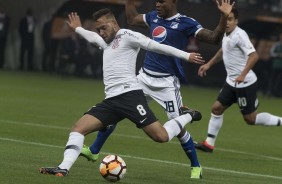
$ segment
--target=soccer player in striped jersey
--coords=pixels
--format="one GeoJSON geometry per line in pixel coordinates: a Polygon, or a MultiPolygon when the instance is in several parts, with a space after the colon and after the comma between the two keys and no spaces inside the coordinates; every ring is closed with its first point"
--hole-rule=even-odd
{"type": "Polygon", "coordinates": [[[58,167],[43,167],[39,169],[40,173],[45,174],[49,174],[59,176],[67,176],[71,167],[77,159],[82,150],[85,135],[96,131],[105,129],[109,126],[114,125],[126,118],[135,123],[136,127],[141,129],[153,140],[161,143],[169,141],[180,133],[186,124],[195,121],[199,121],[202,117],[200,112],[187,108],[182,111],[180,116],[174,118],[168,121],[163,125],[159,122],[149,107],[144,94],[135,74],[137,53],[138,55],[140,48],[175,57],[198,64],[203,64],[204,61],[199,53],[188,53],[170,46],[159,43],[147,37],[140,33],[132,31],[128,29],[121,29],[118,24],[112,12],[108,9],[102,9],[93,14],[94,21],[94,25],[96,32],[89,31],[82,28],[80,19],[76,12],[69,15],[68,25],[77,33],[91,43],[95,44],[104,50],[103,57],[103,79],[105,86],[105,99],[101,102],[89,109],[76,123],[71,130],[67,144],[64,153],[64,159],[58,167]]]}
{"type": "MultiPolygon", "coordinates": [[[[211,31],[202,27],[195,19],[188,17],[177,12],[177,0],[156,0],[156,10],[145,14],[138,14],[138,13],[134,5],[134,0],[126,0],[126,10],[127,20],[130,25],[148,27],[150,31],[150,37],[157,42],[175,47],[181,50],[186,50],[189,37],[194,37],[201,41],[214,44],[220,43],[225,30],[228,14],[230,13],[234,3],[230,3],[230,0],[222,0],[221,3],[217,2],[218,8],[221,13],[220,21],[215,30],[211,31]]],[[[174,57],[162,55],[149,51],[147,51],[145,58],[144,65],[140,71],[138,76],[138,80],[149,102],[152,99],[159,103],[165,110],[169,119],[170,119],[180,116],[180,109],[183,105],[182,98],[180,91],[180,83],[185,83],[186,79],[181,59],[174,57]]],[[[191,135],[184,128],[181,133],[177,136],[185,153],[189,158],[191,165],[191,178],[200,178],[202,169],[199,164],[191,135]]],[[[88,160],[95,161],[98,157],[101,149],[106,140],[115,128],[115,126],[111,126],[106,132],[99,132],[95,141],[90,147],[85,146],[82,150],[81,155],[86,157],[88,160]]]]}
{"type": "Polygon", "coordinates": [[[230,14],[229,14],[225,33],[222,42],[222,46],[210,61],[199,68],[198,73],[201,77],[205,76],[207,71],[215,64],[223,60],[227,73],[226,81],[212,107],[211,117],[209,121],[207,139],[203,142],[194,144],[196,148],[205,152],[213,152],[217,136],[223,124],[223,114],[232,104],[237,103],[239,107],[244,119],[247,124],[252,125],[275,126],[281,126],[282,118],[265,112],[258,114],[257,109],[259,104],[257,96],[257,77],[252,69],[258,60],[258,55],[246,32],[244,30],[237,26],[238,22],[238,11],[234,8],[230,14]]]}

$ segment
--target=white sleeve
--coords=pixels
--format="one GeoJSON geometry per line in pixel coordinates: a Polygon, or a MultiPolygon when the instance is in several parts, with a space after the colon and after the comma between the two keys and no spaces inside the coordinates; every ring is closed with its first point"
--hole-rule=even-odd
{"type": "Polygon", "coordinates": [[[248,55],[256,51],[247,34],[248,33],[243,33],[245,34],[239,35],[238,40],[238,45],[245,54],[248,55]]]}
{"type": "Polygon", "coordinates": [[[181,50],[174,48],[174,47],[163,44],[161,44],[147,37],[140,33],[131,31],[128,31],[127,34],[128,35],[127,37],[128,41],[131,45],[136,47],[140,47],[143,49],[165,55],[170,56],[178,57],[179,58],[188,61],[189,59],[190,54],[181,50]]]}
{"type": "Polygon", "coordinates": [[[178,49],[171,46],[165,45],[166,44],[161,44],[153,40],[150,40],[150,41],[146,50],[147,50],[158,53],[159,54],[163,54],[165,55],[177,57],[184,60],[188,61],[191,54],[184,51],[178,49]]]}
{"type": "Polygon", "coordinates": [[[147,27],[150,27],[146,20],[146,14],[143,14],[143,20],[147,27]]]}
{"type": "Polygon", "coordinates": [[[107,43],[103,40],[104,39],[95,32],[86,30],[85,29],[81,27],[77,27],[75,30],[75,32],[82,36],[82,37],[88,41],[88,42],[93,43],[98,46],[103,48],[103,49],[107,47],[107,43]]]}

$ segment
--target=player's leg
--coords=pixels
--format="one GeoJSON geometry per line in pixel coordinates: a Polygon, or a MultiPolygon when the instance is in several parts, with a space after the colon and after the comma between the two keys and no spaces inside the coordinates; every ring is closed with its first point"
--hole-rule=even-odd
{"type": "Polygon", "coordinates": [[[206,137],[205,141],[199,143],[195,142],[195,148],[201,150],[205,152],[213,152],[213,151],[215,147],[215,143],[219,132],[223,124],[223,115],[226,109],[231,105],[236,102],[237,98],[236,97],[236,93],[235,88],[232,87],[226,83],[225,83],[218,96],[217,99],[212,106],[211,115],[209,122],[208,127],[207,137],[206,137]]]}
{"type": "Polygon", "coordinates": [[[130,120],[135,123],[138,128],[145,128],[143,129],[150,138],[157,142],[166,142],[170,140],[174,137],[178,135],[185,126],[186,124],[198,119],[201,117],[201,113],[197,111],[193,110],[189,110],[185,111],[185,114],[175,118],[168,121],[162,126],[160,124],[151,109],[150,109],[142,90],[132,91],[127,93],[122,96],[123,101],[116,102],[116,108],[119,113],[123,115],[130,120]]]}
{"type": "Polygon", "coordinates": [[[195,179],[199,179],[202,178],[202,168],[199,163],[192,139],[188,132],[184,129],[185,124],[192,121],[193,117],[186,116],[191,114],[185,114],[173,119],[172,119],[167,122],[162,126],[161,126],[160,122],[157,121],[144,127],[143,128],[144,132],[152,139],[157,142],[161,142],[160,143],[169,141],[174,137],[180,134],[180,132],[184,132],[184,136],[181,137],[180,141],[183,141],[182,146],[189,159],[191,160],[191,178],[195,179]]]}
{"type": "MultiPolygon", "coordinates": [[[[84,145],[81,152],[80,156],[82,156],[88,159],[88,161],[90,161],[94,162],[98,159],[99,155],[99,153],[109,136],[110,136],[115,129],[116,127],[116,125],[112,125],[108,127],[107,128],[105,131],[99,131],[96,137],[96,138],[92,144],[92,145],[88,147],[89,146],[84,145]]],[[[152,100],[151,97],[145,94],[145,95],[147,102],[151,101],[152,100]]]]}
{"type": "Polygon", "coordinates": [[[223,113],[227,107],[223,106],[219,101],[216,101],[212,106],[212,111],[208,126],[208,133],[205,141],[201,143],[197,143],[199,144],[194,146],[197,146],[195,147],[202,150],[203,151],[208,152],[212,152],[214,148],[216,140],[216,139],[221,128],[223,123],[223,113]]]}
{"type": "Polygon", "coordinates": [[[240,110],[246,123],[250,125],[254,125],[273,126],[280,126],[282,122],[282,118],[271,114],[266,112],[258,113],[256,111],[259,105],[259,103],[256,92],[257,92],[257,84],[255,83],[245,88],[243,88],[237,89],[238,97],[238,104],[240,108],[240,110]]]}
{"type": "Polygon", "coordinates": [[[190,160],[191,172],[191,178],[193,178],[197,179],[202,178],[202,169],[198,160],[197,154],[195,149],[194,144],[192,137],[189,133],[189,132],[184,129],[183,128],[179,135],[177,135],[177,137],[180,143],[182,148],[189,159],[190,160]]]}
{"type": "Polygon", "coordinates": [[[103,146],[108,138],[112,133],[116,127],[116,125],[112,125],[108,127],[107,128],[105,131],[98,131],[96,138],[90,147],[84,145],[81,151],[80,156],[82,156],[88,159],[88,161],[90,161],[94,162],[98,159],[100,151],[103,146]]]}
{"type": "Polygon", "coordinates": [[[175,137],[180,134],[180,133],[185,126],[186,124],[191,123],[192,119],[193,119],[191,115],[189,114],[184,114],[180,116],[175,118],[168,121],[162,126],[160,122],[158,121],[152,122],[154,123],[147,122],[146,126],[138,128],[142,128],[147,135],[153,140],[160,143],[168,142],[174,137],[175,137]]]}
{"type": "Polygon", "coordinates": [[[256,114],[255,125],[274,126],[281,126],[282,122],[282,117],[276,116],[266,112],[261,112],[263,113],[258,113],[256,114]]]}
{"type": "MultiPolygon", "coordinates": [[[[198,160],[197,154],[195,149],[194,144],[192,137],[186,129],[182,129],[182,131],[177,136],[182,148],[189,159],[190,160],[191,168],[191,178],[193,178],[197,179],[202,178],[202,169],[198,160]]],[[[181,107],[180,110],[180,114],[184,113],[187,108],[188,107],[181,107]]],[[[199,120],[201,119],[196,119],[199,120]]]]}
{"type": "MultiPolygon", "coordinates": [[[[183,107],[182,101],[182,97],[180,91],[180,84],[177,78],[172,76],[170,77],[166,77],[165,80],[163,78],[159,78],[151,77],[144,73],[140,73],[138,77],[139,82],[145,94],[145,95],[149,96],[162,106],[165,110],[167,114],[169,120],[178,117],[182,108],[183,111],[188,110],[183,107]],[[158,88],[160,90],[154,90],[158,88]]],[[[177,137],[185,153],[189,159],[191,164],[192,170],[191,174],[194,179],[200,176],[199,168],[200,166],[194,146],[193,140],[191,135],[184,129],[182,129],[180,134],[177,137]]]]}
{"type": "Polygon", "coordinates": [[[58,167],[52,168],[40,168],[40,172],[44,174],[50,174],[58,176],[66,176],[69,170],[72,166],[78,157],[82,149],[84,140],[84,136],[92,132],[96,131],[101,130],[108,126],[107,122],[112,122],[115,124],[124,118],[116,114],[113,106],[109,105],[111,100],[107,99],[98,104],[87,111],[84,116],[81,117],[72,128],[64,153],[64,158],[62,162],[58,167]]]}
{"type": "Polygon", "coordinates": [[[175,137],[180,134],[180,133],[185,126],[187,124],[192,122],[195,117],[198,118],[198,116],[201,116],[200,112],[191,110],[189,113],[185,114],[182,115],[168,121],[162,126],[160,122],[158,121],[157,120],[155,116],[148,106],[142,104],[142,108],[143,112],[146,112],[146,118],[142,121],[134,121],[134,119],[130,119],[135,123],[138,128],[142,128],[147,135],[153,140],[160,143],[166,142],[170,141],[173,137],[175,137]]]}
{"type": "Polygon", "coordinates": [[[45,174],[49,174],[59,176],[67,176],[70,169],[74,163],[77,159],[81,151],[83,144],[84,140],[84,136],[91,132],[96,131],[103,128],[103,125],[100,120],[99,120],[95,117],[91,115],[86,114],[78,120],[72,129],[67,143],[65,148],[63,161],[61,163],[58,167],[47,167],[43,167],[39,169],[40,173],[45,174]]]}
{"type": "Polygon", "coordinates": [[[85,157],[86,158],[90,161],[94,161],[93,162],[97,160],[99,156],[99,153],[102,147],[108,138],[114,130],[116,126],[115,122],[114,125],[111,120],[113,120],[116,122],[120,121],[122,119],[117,119],[117,117],[115,117],[114,112],[108,111],[105,112],[104,109],[111,109],[114,111],[118,109],[119,108],[115,108],[114,105],[108,105],[114,103],[110,100],[107,100],[111,102],[109,104],[108,101],[105,105],[105,103],[99,104],[97,106],[99,111],[97,113],[97,108],[93,108],[88,111],[87,113],[97,116],[102,120],[108,124],[108,126],[102,130],[99,131],[95,140],[93,144],[89,147],[88,147],[84,145],[81,151],[80,155],[85,157]],[[101,113],[108,113],[105,115],[101,115],[101,113]]]}

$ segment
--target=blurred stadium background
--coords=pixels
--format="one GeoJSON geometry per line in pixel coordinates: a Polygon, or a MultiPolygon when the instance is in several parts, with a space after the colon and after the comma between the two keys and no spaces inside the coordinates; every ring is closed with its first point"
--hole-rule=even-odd
{"type": "MultiPolygon", "coordinates": [[[[0,0],[0,7],[7,13],[10,18],[10,25],[6,50],[6,62],[4,68],[14,70],[18,69],[19,65],[19,45],[20,43],[18,29],[19,19],[24,16],[27,8],[31,8],[37,20],[34,56],[34,65],[36,71],[42,71],[42,61],[44,50],[43,33],[44,35],[44,23],[51,21],[50,34],[46,38],[52,40],[52,51],[55,56],[52,59],[58,68],[59,59],[58,54],[61,47],[61,41],[70,35],[70,32],[64,23],[66,15],[72,11],[77,11],[81,16],[84,21],[84,26],[91,30],[91,16],[94,11],[104,7],[108,7],[112,9],[118,17],[120,23],[123,27],[128,28],[124,12],[123,0],[50,0],[46,1],[42,0],[32,0],[18,1],[14,0],[8,1],[0,0]]],[[[278,36],[282,31],[282,0],[270,0],[266,1],[260,0],[237,0],[236,5],[239,9],[239,18],[240,26],[246,30],[253,41],[260,56],[261,62],[256,65],[255,70],[259,78],[262,93],[267,90],[267,83],[266,76],[269,74],[270,62],[269,50],[273,43],[278,40],[278,36]]],[[[179,0],[179,12],[192,17],[199,21],[205,28],[214,29],[218,22],[219,18],[219,13],[216,6],[215,0],[179,0]]],[[[187,71],[188,81],[188,85],[215,87],[220,86],[225,79],[225,72],[222,63],[212,69],[208,78],[204,79],[199,78],[196,74],[198,66],[190,65],[185,63],[185,68],[187,71]]],[[[218,46],[201,43],[191,39],[191,45],[186,49],[200,51],[207,61],[217,50],[218,46]]],[[[154,9],[155,5],[155,1],[147,0],[137,1],[138,9],[141,14],[154,9]]],[[[142,50],[138,59],[138,66],[137,71],[141,67],[145,53],[142,50]]],[[[146,34],[147,29],[131,28],[146,34]]],[[[94,77],[100,77],[101,71],[95,71],[94,77]]],[[[101,63],[99,59],[96,66],[91,67],[100,68],[101,63]]]]}

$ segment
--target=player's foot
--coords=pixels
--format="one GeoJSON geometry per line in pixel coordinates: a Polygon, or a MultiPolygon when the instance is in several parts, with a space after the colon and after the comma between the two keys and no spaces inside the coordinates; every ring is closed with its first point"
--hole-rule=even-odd
{"type": "Polygon", "coordinates": [[[67,176],[69,172],[67,169],[62,169],[58,167],[43,167],[39,169],[39,172],[43,174],[53,175],[61,177],[67,176]]]}
{"type": "Polygon", "coordinates": [[[202,167],[191,167],[191,177],[189,178],[196,179],[201,179],[202,177],[202,167]]]}
{"type": "Polygon", "coordinates": [[[191,109],[185,106],[184,106],[180,108],[180,112],[181,116],[183,114],[187,114],[187,113],[191,115],[192,119],[192,121],[200,121],[202,118],[202,116],[200,112],[196,110],[191,109]]]}
{"type": "Polygon", "coordinates": [[[90,150],[88,146],[84,145],[83,146],[83,147],[81,151],[80,156],[83,156],[84,157],[89,161],[95,162],[98,158],[99,157],[99,153],[97,154],[93,154],[90,150]]]}
{"type": "Polygon", "coordinates": [[[196,142],[194,142],[194,147],[197,149],[201,150],[205,152],[211,152],[209,153],[213,152],[214,148],[215,147],[210,145],[205,141],[204,141],[200,143],[196,142]]]}

